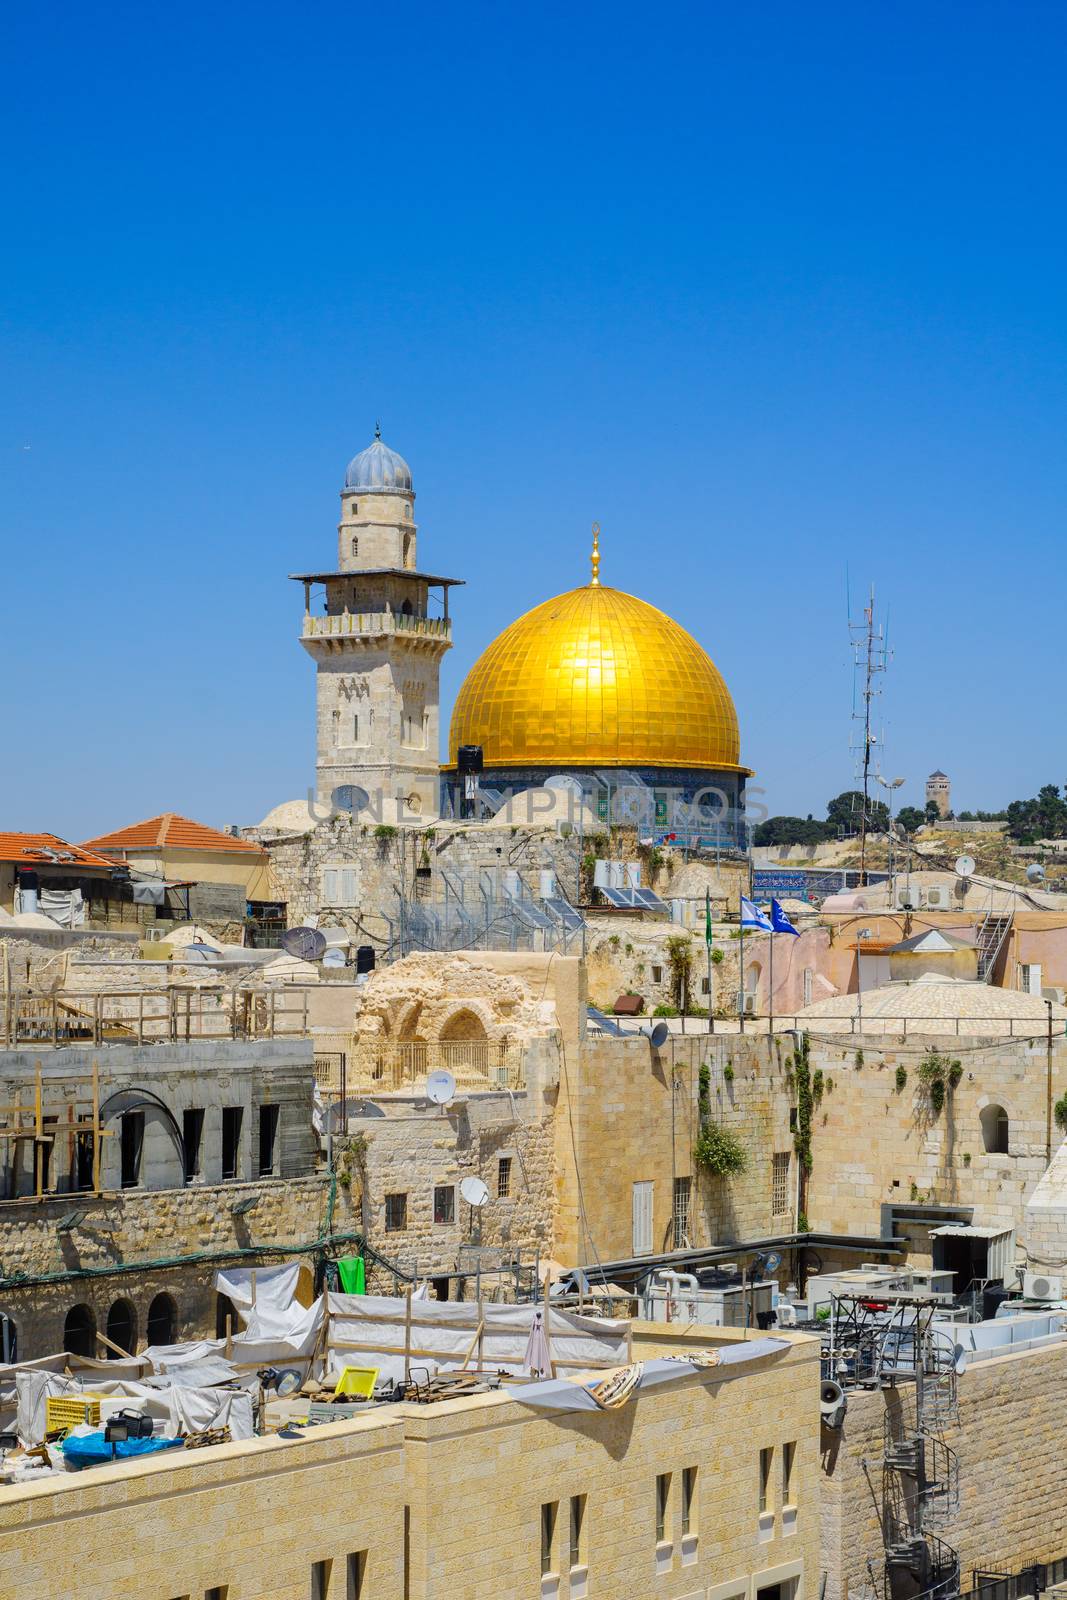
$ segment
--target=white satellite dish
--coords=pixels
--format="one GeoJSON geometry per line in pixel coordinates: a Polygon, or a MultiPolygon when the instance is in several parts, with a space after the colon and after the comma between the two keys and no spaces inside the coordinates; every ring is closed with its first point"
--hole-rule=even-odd
{"type": "Polygon", "coordinates": [[[1026,869],[1026,877],[1029,882],[1033,884],[1039,883],[1043,881],[1045,877],[1045,868],[1041,863],[1035,862],[1028,865],[1026,869]]]}
{"type": "Polygon", "coordinates": [[[322,967],[334,969],[341,968],[346,965],[346,953],[340,946],[328,946],[322,957],[322,967]]]}
{"type": "Polygon", "coordinates": [[[489,1189],[482,1179],[474,1176],[470,1176],[462,1180],[460,1187],[461,1196],[465,1202],[473,1208],[479,1208],[485,1205],[489,1198],[489,1189]]]}
{"type": "Polygon", "coordinates": [[[965,878],[973,875],[976,869],[976,862],[972,856],[964,854],[957,858],[955,865],[955,870],[958,876],[965,878]]]}
{"type": "Polygon", "coordinates": [[[433,1103],[444,1106],[450,1103],[454,1099],[456,1090],[456,1082],[454,1076],[446,1070],[436,1070],[428,1075],[426,1088],[427,1096],[433,1103]]]}

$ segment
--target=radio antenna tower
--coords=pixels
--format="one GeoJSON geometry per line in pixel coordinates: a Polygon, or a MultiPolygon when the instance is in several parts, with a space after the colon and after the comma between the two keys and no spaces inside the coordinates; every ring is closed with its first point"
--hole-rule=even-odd
{"type": "Polygon", "coordinates": [[[875,621],[875,592],[872,584],[869,599],[860,622],[848,621],[854,660],[853,702],[852,720],[863,725],[862,746],[854,736],[852,746],[856,753],[856,779],[862,781],[863,802],[860,823],[860,887],[866,887],[866,845],[870,814],[870,786],[873,750],[885,739],[872,728],[872,710],[875,697],[883,692],[876,685],[877,675],[886,671],[888,660],[886,632],[883,626],[875,621]],[[860,681],[863,687],[861,696],[856,695],[860,681]]]}

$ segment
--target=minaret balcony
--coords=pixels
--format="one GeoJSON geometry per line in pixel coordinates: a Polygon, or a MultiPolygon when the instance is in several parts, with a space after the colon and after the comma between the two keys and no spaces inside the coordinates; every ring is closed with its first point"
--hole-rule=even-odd
{"type": "Polygon", "coordinates": [[[302,640],[327,642],[332,640],[361,639],[390,635],[451,644],[451,619],[427,617],[392,611],[358,613],[346,611],[338,614],[317,616],[306,612],[303,621],[302,640]]]}

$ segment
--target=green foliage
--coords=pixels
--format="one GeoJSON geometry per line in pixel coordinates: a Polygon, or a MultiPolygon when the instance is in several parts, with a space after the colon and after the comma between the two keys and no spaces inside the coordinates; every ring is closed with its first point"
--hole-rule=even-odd
{"type": "Polygon", "coordinates": [[[816,1310],[815,1316],[818,1322],[823,1323],[830,1321],[832,1307],[824,1304],[819,1306],[816,1310]]]}
{"type": "Polygon", "coordinates": [[[727,1062],[724,1067],[723,1072],[724,1081],[727,1083],[733,1083],[735,1076],[734,1068],[731,1063],[727,1062]]]}
{"type": "Polygon", "coordinates": [[[688,999],[691,987],[691,974],[693,955],[692,941],[688,935],[670,935],[666,942],[667,959],[670,971],[670,991],[675,1005],[681,1007],[684,998],[688,999]]]}
{"type": "Polygon", "coordinates": [[[857,1049],[854,1059],[856,1068],[858,1069],[862,1069],[864,1065],[864,1054],[862,1049],[857,1049]]]}
{"type": "Polygon", "coordinates": [[[357,1134],[344,1139],[334,1141],[334,1161],[339,1185],[347,1191],[351,1188],[354,1176],[358,1174],[365,1182],[367,1146],[366,1135],[357,1134]]]}
{"type": "Polygon", "coordinates": [[[666,1004],[659,1004],[653,1009],[652,1016],[655,1018],[676,1018],[679,1014],[678,1008],[672,1005],[666,1004]]]}
{"type": "Polygon", "coordinates": [[[798,1214],[797,1225],[797,1233],[809,1233],[813,1232],[808,1217],[802,1209],[798,1214]]]}
{"type": "Polygon", "coordinates": [[[813,1163],[811,1136],[813,1101],[812,1080],[809,1061],[809,1035],[804,1033],[792,1059],[797,1105],[796,1128],[794,1134],[794,1146],[803,1174],[810,1175],[813,1163]]]}
{"type": "Polygon", "coordinates": [[[827,1074],[825,1084],[827,1092],[832,1092],[834,1087],[834,1080],[832,1075],[827,1074]]]}
{"type": "Polygon", "coordinates": [[[826,823],[815,821],[810,815],[804,819],[794,816],[778,816],[767,819],[756,827],[752,840],[757,847],[776,845],[800,845],[817,844],[834,837],[834,832],[826,823]]]}
{"type": "Polygon", "coordinates": [[[910,835],[915,833],[926,821],[925,814],[922,810],[913,806],[903,806],[896,814],[895,820],[897,825],[910,835]]]}
{"type": "Polygon", "coordinates": [[[812,1099],[815,1106],[820,1104],[823,1096],[824,1084],[824,1075],[822,1069],[816,1069],[812,1077],[811,1086],[812,1099]]]}
{"type": "Polygon", "coordinates": [[[907,1081],[907,1069],[902,1065],[898,1065],[895,1072],[895,1086],[898,1093],[902,1092],[906,1085],[907,1081]]]}
{"type": "Polygon", "coordinates": [[[965,1167],[969,1167],[972,1159],[970,1152],[963,1154],[963,1163],[965,1167]]]}
{"type": "Polygon", "coordinates": [[[392,825],[384,823],[377,824],[373,831],[373,836],[380,841],[385,841],[394,838],[397,833],[397,828],[392,825]]]}
{"type": "Polygon", "coordinates": [[[1047,784],[1040,789],[1037,796],[1031,799],[1013,801],[1007,806],[1006,815],[1009,836],[1017,843],[1029,844],[1038,839],[1067,837],[1067,799],[1061,797],[1059,786],[1047,784]]]}
{"type": "Polygon", "coordinates": [[[710,1093],[711,1073],[710,1064],[705,1061],[700,1066],[698,1076],[698,1109],[700,1125],[703,1126],[711,1114],[711,1104],[710,1093]]]}
{"type": "Polygon", "coordinates": [[[1055,1103],[1054,1110],[1054,1115],[1056,1123],[1061,1132],[1067,1133],[1067,1092],[1055,1103]]]}
{"type": "MultiPolygon", "coordinates": [[[[833,835],[851,836],[860,834],[863,815],[864,798],[861,790],[844,791],[827,803],[827,822],[833,830],[833,835]]],[[[868,798],[866,831],[883,833],[888,831],[889,812],[886,802],[868,798]]]]}
{"type": "Polygon", "coordinates": [[[701,1170],[710,1175],[721,1178],[737,1175],[744,1171],[747,1165],[747,1154],[738,1136],[731,1130],[718,1123],[709,1121],[701,1129],[693,1150],[693,1160],[701,1170]]]}
{"type": "Polygon", "coordinates": [[[613,950],[618,950],[621,943],[620,936],[617,934],[612,934],[609,938],[609,944],[613,950]]]}
{"type": "Polygon", "coordinates": [[[720,949],[717,948],[712,950],[711,957],[712,963],[717,966],[721,964],[725,958],[725,953],[720,949]]]}
{"type": "Polygon", "coordinates": [[[944,1106],[947,1092],[955,1088],[962,1077],[962,1063],[936,1052],[930,1052],[923,1059],[918,1068],[919,1079],[927,1094],[931,1108],[935,1116],[940,1114],[944,1106]]]}

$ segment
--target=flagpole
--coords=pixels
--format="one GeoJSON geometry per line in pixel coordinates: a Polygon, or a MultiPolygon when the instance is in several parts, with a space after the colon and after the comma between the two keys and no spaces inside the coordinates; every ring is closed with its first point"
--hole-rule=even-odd
{"type": "Polygon", "coordinates": [[[714,1004],[713,981],[712,940],[710,889],[706,889],[706,912],[705,935],[707,972],[708,1008],[708,1033],[714,1033],[714,1004]]]}
{"type": "Polygon", "coordinates": [[[742,897],[739,889],[739,988],[738,992],[739,1000],[739,1032],[744,1033],[744,1006],[745,1002],[744,985],[744,956],[743,952],[744,938],[744,912],[741,903],[742,897]]]}
{"type": "Polygon", "coordinates": [[[774,987],[773,962],[774,934],[773,930],[768,934],[769,944],[768,1008],[769,1013],[768,1032],[773,1033],[774,1007],[774,987]]]}

